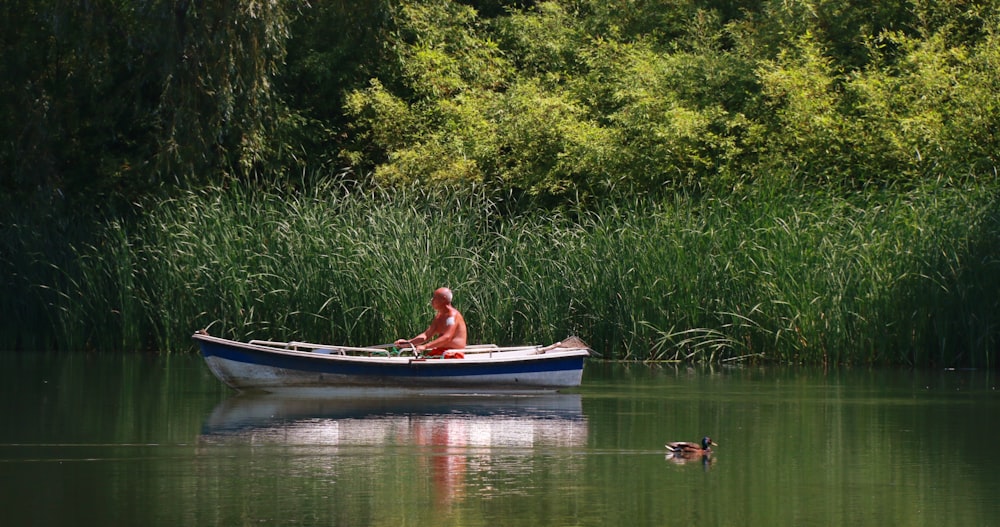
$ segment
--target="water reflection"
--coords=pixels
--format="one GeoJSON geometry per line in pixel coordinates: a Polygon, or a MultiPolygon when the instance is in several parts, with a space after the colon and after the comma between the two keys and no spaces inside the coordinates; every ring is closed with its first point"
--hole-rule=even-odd
{"type": "MultiPolygon", "coordinates": [[[[544,460],[546,456],[560,456],[559,471],[582,472],[582,464],[571,459],[588,441],[588,425],[579,394],[509,395],[467,395],[333,396],[311,397],[266,394],[235,396],[218,404],[205,421],[198,442],[204,446],[250,446],[258,449],[270,447],[294,450],[305,471],[331,470],[331,464],[356,463],[358,459],[384,459],[392,456],[408,466],[407,471],[420,475],[439,505],[449,505],[464,497],[472,485],[478,498],[488,498],[492,490],[508,481],[529,479],[536,470],[553,471],[544,460]]],[[[357,469],[377,472],[385,468],[374,464],[357,469]]]]}
{"type": "Polygon", "coordinates": [[[179,525],[472,526],[599,525],[611,527],[717,525],[771,526],[776,525],[997,525],[1000,514],[1000,419],[1000,386],[994,371],[820,370],[797,368],[679,368],[590,363],[579,395],[527,397],[385,397],[370,393],[356,398],[229,396],[197,356],[0,354],[0,395],[8,403],[0,436],[0,495],[4,496],[4,525],[179,525]],[[680,466],[665,458],[664,441],[699,438],[706,433],[719,440],[709,471],[693,462],[680,466]]]}
{"type": "Polygon", "coordinates": [[[695,456],[691,455],[687,455],[680,453],[669,452],[665,455],[665,459],[669,462],[676,465],[700,465],[707,470],[715,461],[714,454],[702,455],[695,456]]]}

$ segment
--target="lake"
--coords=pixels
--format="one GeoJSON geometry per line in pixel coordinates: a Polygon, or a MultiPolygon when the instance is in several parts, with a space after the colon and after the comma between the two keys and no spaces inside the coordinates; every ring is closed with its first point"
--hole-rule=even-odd
{"type": "Polygon", "coordinates": [[[134,525],[515,526],[874,525],[1000,526],[1000,396],[993,371],[835,370],[774,367],[697,367],[588,363],[582,387],[569,393],[534,396],[437,395],[306,398],[237,395],[214,379],[198,356],[6,354],[0,356],[0,392],[5,410],[0,440],[0,503],[5,525],[134,525]],[[708,434],[719,444],[710,460],[681,463],[665,455],[664,441],[695,441],[708,434]]]}

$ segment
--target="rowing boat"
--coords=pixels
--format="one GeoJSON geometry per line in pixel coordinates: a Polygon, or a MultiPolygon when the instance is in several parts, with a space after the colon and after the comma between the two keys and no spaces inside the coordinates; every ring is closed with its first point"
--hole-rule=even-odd
{"type": "Polygon", "coordinates": [[[210,370],[220,381],[237,390],[270,392],[307,388],[391,388],[456,391],[552,391],[579,386],[582,380],[583,365],[591,350],[575,336],[547,346],[536,345],[504,347],[488,344],[468,346],[453,358],[424,357],[411,350],[397,350],[387,346],[355,347],[292,342],[254,340],[243,342],[212,336],[201,330],[193,335],[210,370]]]}

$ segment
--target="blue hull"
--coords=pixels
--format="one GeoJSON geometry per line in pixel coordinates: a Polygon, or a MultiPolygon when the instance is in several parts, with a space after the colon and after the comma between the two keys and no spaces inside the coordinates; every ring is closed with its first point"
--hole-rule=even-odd
{"type": "Polygon", "coordinates": [[[371,387],[475,389],[481,390],[552,390],[577,386],[581,383],[584,360],[589,354],[587,350],[558,348],[545,351],[524,351],[472,354],[462,359],[419,359],[411,357],[373,357],[350,355],[332,355],[249,344],[197,334],[193,337],[199,342],[202,354],[211,370],[222,381],[235,389],[271,391],[291,388],[371,387]]]}

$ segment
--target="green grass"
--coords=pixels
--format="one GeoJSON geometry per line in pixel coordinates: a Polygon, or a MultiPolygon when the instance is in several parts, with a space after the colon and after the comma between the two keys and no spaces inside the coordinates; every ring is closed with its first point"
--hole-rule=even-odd
{"type": "Polygon", "coordinates": [[[27,311],[5,299],[4,345],[35,348],[186,351],[193,348],[188,336],[199,327],[232,338],[292,339],[353,344],[383,343],[421,331],[430,319],[429,294],[440,285],[450,286],[469,323],[473,340],[503,343],[547,342],[577,333],[607,358],[642,360],[761,360],[800,363],[994,366],[1000,327],[1000,217],[995,196],[982,188],[937,187],[906,192],[871,192],[844,198],[825,193],[749,192],[723,199],[622,202],[588,211],[548,211],[506,216],[490,201],[472,196],[437,199],[415,192],[350,194],[334,186],[314,185],[310,190],[293,194],[236,187],[198,191],[154,206],[136,222],[106,221],[87,243],[74,243],[67,257],[32,224],[5,224],[3,242],[19,251],[1,262],[13,272],[7,287],[24,295],[27,311]]]}

